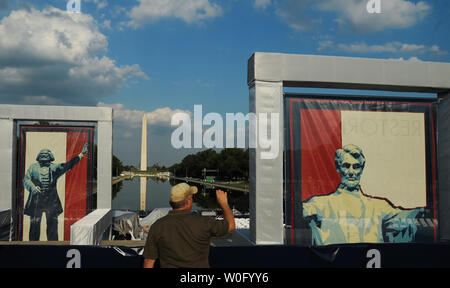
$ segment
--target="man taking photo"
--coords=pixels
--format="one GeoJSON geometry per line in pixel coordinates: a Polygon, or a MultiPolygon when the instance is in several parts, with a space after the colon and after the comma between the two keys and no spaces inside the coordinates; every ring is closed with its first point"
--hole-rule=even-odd
{"type": "Polygon", "coordinates": [[[235,223],[233,214],[228,204],[227,193],[221,190],[216,190],[216,195],[218,203],[223,210],[224,220],[217,220],[213,218],[196,215],[191,213],[193,202],[193,195],[198,192],[197,187],[189,185],[185,183],[181,183],[172,187],[170,195],[170,204],[173,210],[169,211],[168,215],[159,219],[151,226],[144,249],[144,268],[153,268],[155,261],[159,258],[161,268],[209,268],[209,256],[210,238],[222,236],[235,229],[235,223]]]}

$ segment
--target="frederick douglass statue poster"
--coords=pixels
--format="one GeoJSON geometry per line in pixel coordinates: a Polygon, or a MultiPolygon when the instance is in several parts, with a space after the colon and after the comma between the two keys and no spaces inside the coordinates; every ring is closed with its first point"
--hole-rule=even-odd
{"type": "Polygon", "coordinates": [[[17,234],[19,240],[28,241],[68,241],[70,236],[70,226],[89,212],[92,208],[93,174],[93,127],[51,126],[32,126],[20,125],[20,140],[19,163],[20,175],[18,181],[18,205],[17,234]]]}
{"type": "Polygon", "coordinates": [[[287,236],[289,244],[322,245],[356,243],[384,243],[434,242],[437,238],[437,216],[434,103],[424,101],[400,101],[357,99],[332,99],[320,97],[288,97],[286,101],[286,120],[287,130],[285,223],[291,228],[287,236]]]}

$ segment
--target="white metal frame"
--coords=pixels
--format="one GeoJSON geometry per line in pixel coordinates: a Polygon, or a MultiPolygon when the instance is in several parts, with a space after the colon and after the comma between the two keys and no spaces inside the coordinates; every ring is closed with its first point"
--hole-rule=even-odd
{"type": "MultiPolygon", "coordinates": [[[[248,62],[248,77],[250,112],[257,113],[279,113],[280,124],[279,147],[279,153],[277,159],[261,159],[260,155],[263,150],[259,147],[250,150],[250,233],[251,241],[256,244],[284,244],[283,211],[283,152],[284,148],[283,103],[283,87],[305,87],[395,91],[436,93],[445,100],[440,103],[446,107],[438,116],[442,121],[448,114],[450,103],[450,63],[425,62],[326,56],[270,53],[258,53],[252,55],[248,62]]],[[[450,219],[449,205],[450,197],[450,182],[448,175],[450,159],[450,154],[440,149],[437,156],[439,160],[438,175],[440,179],[439,187],[440,219],[450,219]]],[[[450,131],[445,124],[445,130],[440,130],[438,147],[450,147],[450,131]]],[[[440,236],[450,240],[450,225],[441,221],[440,230],[440,236]]]]}
{"type": "Polygon", "coordinates": [[[111,209],[112,201],[112,183],[112,119],[113,113],[112,108],[106,107],[87,107],[53,106],[17,105],[0,105],[0,188],[0,210],[11,210],[14,206],[14,194],[16,190],[16,122],[21,120],[24,121],[40,121],[38,120],[50,121],[96,122],[98,131],[97,142],[98,149],[97,154],[97,209],[111,209]]]}

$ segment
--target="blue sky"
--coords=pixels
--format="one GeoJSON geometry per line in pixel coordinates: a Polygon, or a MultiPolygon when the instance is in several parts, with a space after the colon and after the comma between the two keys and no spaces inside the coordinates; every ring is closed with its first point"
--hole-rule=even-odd
{"type": "Polygon", "coordinates": [[[382,14],[368,14],[366,8],[367,0],[175,0],[81,0],[81,14],[71,14],[66,11],[67,0],[24,1],[20,0],[0,0],[0,103],[18,104],[110,106],[115,108],[114,131],[114,153],[126,163],[138,165],[140,146],[140,120],[144,112],[149,115],[149,165],[158,162],[167,166],[181,160],[184,155],[196,151],[188,149],[176,150],[170,147],[170,116],[177,111],[193,111],[194,104],[203,104],[203,112],[231,113],[248,112],[247,59],[255,52],[270,52],[398,59],[405,61],[423,61],[450,62],[450,2],[445,0],[423,1],[393,0],[381,0],[382,14]]]}

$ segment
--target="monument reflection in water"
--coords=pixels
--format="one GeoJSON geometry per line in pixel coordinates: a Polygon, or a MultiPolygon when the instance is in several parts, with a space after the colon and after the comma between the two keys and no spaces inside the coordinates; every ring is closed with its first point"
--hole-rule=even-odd
{"type": "MultiPolygon", "coordinates": [[[[137,177],[131,180],[125,180],[113,186],[113,192],[112,209],[117,210],[122,210],[139,211],[141,206],[140,203],[140,178],[137,177]]],[[[169,202],[170,190],[172,186],[178,183],[171,180],[163,180],[147,177],[146,210],[150,211],[156,208],[170,207],[169,202]]],[[[219,207],[216,202],[215,189],[207,187],[203,185],[197,185],[199,192],[194,197],[194,203],[193,210],[199,210],[218,209],[219,207]]],[[[245,193],[237,191],[227,191],[230,207],[234,208],[242,213],[249,213],[249,200],[248,193],[245,193]]]]}

